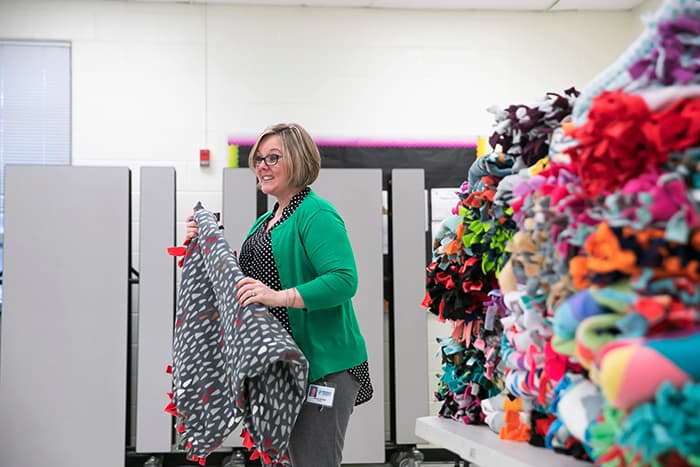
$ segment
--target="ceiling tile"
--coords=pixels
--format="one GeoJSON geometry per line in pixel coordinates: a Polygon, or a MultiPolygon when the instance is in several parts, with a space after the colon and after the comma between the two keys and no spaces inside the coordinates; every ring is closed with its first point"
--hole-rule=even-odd
{"type": "Polygon", "coordinates": [[[134,1],[183,3],[203,3],[241,5],[333,7],[363,7],[411,9],[483,10],[538,11],[589,10],[629,10],[641,4],[645,0],[501,0],[129,0],[134,1]]]}
{"type": "MultiPolygon", "coordinates": [[[[235,5],[264,6],[298,6],[321,7],[367,7],[371,6],[372,0],[186,0],[195,3],[224,4],[235,5]]],[[[156,0],[159,1],[176,1],[174,0],[156,0]]],[[[144,0],[147,1],[154,1],[152,0],[144,0]]]]}
{"type": "Polygon", "coordinates": [[[393,8],[448,9],[469,10],[547,10],[554,2],[554,0],[373,0],[372,7],[393,8]]]}
{"type": "Polygon", "coordinates": [[[643,3],[644,0],[559,0],[556,5],[551,8],[551,11],[564,10],[627,10],[632,9],[643,3]]]}

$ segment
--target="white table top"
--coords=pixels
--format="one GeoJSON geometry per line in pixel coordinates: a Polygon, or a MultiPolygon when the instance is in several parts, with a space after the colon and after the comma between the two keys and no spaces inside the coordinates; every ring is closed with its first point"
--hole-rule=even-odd
{"type": "Polygon", "coordinates": [[[417,418],[415,428],[415,434],[430,443],[455,453],[465,460],[480,467],[591,467],[593,464],[563,454],[559,454],[549,449],[535,447],[527,443],[503,440],[486,426],[465,425],[456,421],[434,416],[417,418]]]}

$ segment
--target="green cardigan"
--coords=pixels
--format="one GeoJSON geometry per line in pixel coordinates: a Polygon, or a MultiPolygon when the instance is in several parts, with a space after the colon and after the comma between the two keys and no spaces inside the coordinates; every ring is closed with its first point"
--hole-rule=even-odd
{"type": "MultiPolygon", "coordinates": [[[[355,260],[343,221],[332,204],[311,191],[286,221],[276,226],[271,232],[272,249],[282,289],[295,287],[307,305],[305,309],[287,308],[288,317],[294,339],[309,361],[309,381],[313,382],[329,374],[350,369],[366,361],[367,355],[364,339],[360,331],[351,300],[356,293],[358,280],[355,260]]],[[[255,232],[272,212],[268,212],[256,220],[248,236],[255,232]]]]}

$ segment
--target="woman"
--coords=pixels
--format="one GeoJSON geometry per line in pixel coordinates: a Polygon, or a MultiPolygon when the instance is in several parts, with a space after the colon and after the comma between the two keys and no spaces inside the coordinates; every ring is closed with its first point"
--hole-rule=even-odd
{"type": "MultiPolygon", "coordinates": [[[[239,257],[240,266],[247,277],[237,283],[237,297],[245,307],[253,302],[265,305],[293,337],[309,362],[309,396],[298,417],[290,437],[289,454],[293,467],[323,467],[340,466],[346,430],[353,407],[370,399],[372,394],[365,343],[360,331],[351,300],[357,290],[357,272],[354,257],[343,220],[333,206],[308,187],[317,179],[320,168],[320,151],[304,128],[296,124],[277,124],[266,129],[253,145],[247,165],[256,173],[259,190],[277,199],[274,208],[257,219],[242,246],[239,257]]],[[[197,235],[197,225],[190,218],[187,227],[187,239],[197,235]]]]}

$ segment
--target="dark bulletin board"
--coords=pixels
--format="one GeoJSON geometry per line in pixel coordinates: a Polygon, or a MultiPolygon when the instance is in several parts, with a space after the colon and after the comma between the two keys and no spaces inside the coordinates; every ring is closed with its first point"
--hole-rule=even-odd
{"type": "MultiPolygon", "coordinates": [[[[426,189],[439,188],[459,187],[463,181],[467,179],[467,172],[476,155],[476,147],[413,147],[403,146],[399,147],[349,146],[320,146],[322,168],[381,168],[383,175],[383,188],[388,189],[392,168],[424,168],[426,177],[426,189]]],[[[252,146],[239,146],[239,167],[247,167],[247,159],[252,146]]]]}

